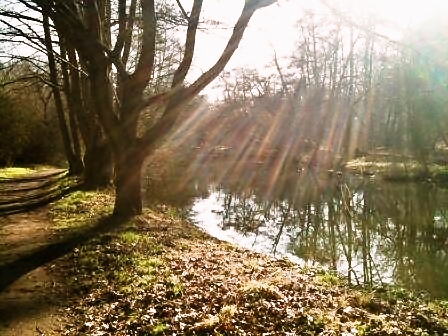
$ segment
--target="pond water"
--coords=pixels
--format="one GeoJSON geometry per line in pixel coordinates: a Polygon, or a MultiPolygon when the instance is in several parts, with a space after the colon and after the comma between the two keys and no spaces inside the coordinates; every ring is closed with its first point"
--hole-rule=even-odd
{"type": "Polygon", "coordinates": [[[422,291],[438,298],[448,298],[448,190],[430,183],[388,183],[348,176],[298,172],[292,172],[273,176],[273,172],[253,169],[237,173],[228,171],[219,175],[205,167],[195,170],[177,167],[156,176],[148,176],[146,181],[147,201],[151,203],[167,203],[184,210],[197,225],[215,237],[258,251],[278,256],[285,256],[296,262],[317,265],[335,270],[344,275],[354,284],[396,284],[412,290],[422,291]]]}

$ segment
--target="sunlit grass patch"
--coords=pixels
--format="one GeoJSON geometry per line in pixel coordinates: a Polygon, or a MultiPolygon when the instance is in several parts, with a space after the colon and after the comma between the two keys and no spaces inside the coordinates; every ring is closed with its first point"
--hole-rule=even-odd
{"type": "Polygon", "coordinates": [[[0,168],[0,178],[12,178],[23,177],[30,174],[36,173],[41,171],[46,170],[54,169],[56,167],[45,165],[31,165],[33,166],[25,167],[6,167],[0,168]]]}
{"type": "Polygon", "coordinates": [[[61,201],[56,202],[52,209],[55,211],[64,211],[77,214],[87,212],[92,208],[102,208],[106,205],[108,205],[103,202],[107,199],[108,200],[111,195],[104,192],[90,191],[76,191],[59,200],[61,201]]]}
{"type": "Polygon", "coordinates": [[[136,244],[145,238],[144,237],[144,236],[133,231],[127,231],[120,233],[119,238],[122,241],[127,244],[136,244]]]}
{"type": "MultiPolygon", "coordinates": [[[[74,267],[71,272],[70,283],[84,291],[102,292],[106,295],[111,292],[132,297],[142,290],[147,290],[156,282],[158,278],[164,278],[164,271],[159,269],[164,267],[164,260],[150,253],[150,249],[146,248],[146,244],[150,244],[150,241],[145,239],[145,235],[130,231],[118,232],[107,234],[104,239],[94,239],[76,249],[72,257],[74,267]],[[140,244],[134,244],[137,240],[140,244]]],[[[179,291],[175,285],[172,285],[175,293],[179,291]]]]}
{"type": "Polygon", "coordinates": [[[162,259],[158,258],[153,258],[149,257],[149,258],[142,256],[139,257],[134,259],[134,264],[136,268],[142,271],[142,273],[149,273],[153,271],[156,268],[162,265],[163,263],[162,259]]]}
{"type": "Polygon", "coordinates": [[[37,172],[37,170],[28,168],[18,167],[8,167],[6,168],[1,168],[0,171],[0,178],[9,178],[20,177],[33,173],[37,172]]]}
{"type": "Polygon", "coordinates": [[[328,285],[332,286],[339,285],[341,284],[341,280],[339,276],[334,272],[328,271],[320,271],[317,275],[317,282],[323,285],[328,285]]]}
{"type": "MultiPolygon", "coordinates": [[[[447,315],[448,315],[448,301],[446,300],[438,300],[433,302],[432,303],[431,301],[430,306],[442,311],[447,315]]],[[[448,319],[447,322],[448,324],[448,319]]]]}
{"type": "Polygon", "coordinates": [[[111,192],[105,191],[76,191],[55,202],[50,209],[50,215],[56,227],[61,230],[67,230],[73,228],[79,228],[91,224],[93,219],[97,219],[112,213],[113,205],[113,196],[111,192]]]}
{"type": "Polygon", "coordinates": [[[158,323],[157,325],[152,328],[151,333],[147,334],[150,335],[160,335],[164,333],[164,332],[167,328],[166,324],[162,323],[158,323]]]}
{"type": "Polygon", "coordinates": [[[132,228],[129,230],[123,231],[119,233],[116,238],[118,244],[121,244],[125,247],[130,251],[138,251],[142,255],[146,257],[151,259],[151,256],[159,256],[163,252],[163,248],[161,240],[156,237],[151,236],[146,233],[139,232],[139,231],[132,228]]]}
{"type": "Polygon", "coordinates": [[[122,251],[117,253],[115,258],[110,258],[109,263],[114,269],[113,274],[110,278],[115,281],[118,286],[122,288],[130,285],[135,288],[145,288],[153,283],[157,277],[159,267],[163,265],[163,261],[158,258],[153,258],[149,256],[143,255],[137,251],[132,251],[126,252],[122,251]]]}
{"type": "Polygon", "coordinates": [[[180,279],[175,275],[170,275],[166,280],[165,284],[167,288],[167,292],[169,296],[176,297],[181,296],[183,292],[184,288],[184,287],[180,279]]]}

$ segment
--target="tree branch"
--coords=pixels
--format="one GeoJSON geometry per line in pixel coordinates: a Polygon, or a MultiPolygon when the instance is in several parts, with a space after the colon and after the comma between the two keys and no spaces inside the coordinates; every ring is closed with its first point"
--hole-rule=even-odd
{"type": "Polygon", "coordinates": [[[140,55],[137,66],[134,73],[131,76],[129,86],[127,89],[133,91],[132,94],[139,95],[143,91],[150,79],[150,77],[154,65],[156,34],[156,22],[155,5],[154,0],[142,0],[141,3],[143,32],[141,37],[142,43],[140,55]]]}
{"type": "Polygon", "coordinates": [[[195,48],[196,36],[200,14],[202,8],[203,0],[195,0],[193,4],[191,16],[188,20],[188,27],[186,37],[185,48],[183,58],[177,70],[175,71],[171,87],[173,88],[183,83],[184,80],[190,68],[194,54],[195,48]]]}
{"type": "Polygon", "coordinates": [[[142,151],[148,151],[154,146],[157,141],[160,141],[160,135],[167,134],[174,124],[177,118],[179,106],[198,94],[204,88],[220,74],[238,47],[248,23],[255,12],[259,9],[273,4],[276,0],[246,0],[245,5],[235,26],[232,34],[221,56],[215,64],[192,84],[186,88],[182,88],[180,84],[174,87],[168,92],[161,94],[155,96],[146,101],[144,105],[148,106],[162,102],[169,101],[169,108],[167,108],[161,118],[151,127],[144,133],[140,140],[140,144],[142,151]]]}
{"type": "Polygon", "coordinates": [[[118,32],[115,45],[111,53],[111,56],[115,58],[116,57],[120,54],[123,48],[125,40],[126,28],[126,0],[119,0],[118,3],[118,21],[119,25],[118,32]]]}
{"type": "Polygon", "coordinates": [[[180,1],[181,0],[176,0],[176,2],[178,5],[178,6],[180,9],[184,17],[188,22],[190,18],[189,17],[182,5],[180,1]]]}
{"type": "Polygon", "coordinates": [[[129,58],[132,42],[132,35],[135,21],[137,2],[136,0],[132,0],[130,5],[129,12],[129,16],[127,24],[126,33],[124,39],[124,46],[122,58],[122,62],[125,66],[127,63],[129,58]]]}
{"type": "Polygon", "coordinates": [[[239,45],[243,36],[245,30],[251,18],[256,11],[257,10],[275,3],[275,0],[246,0],[246,2],[242,12],[234,28],[231,36],[222,54],[216,63],[209,70],[204,73],[192,84],[185,90],[186,96],[193,96],[197,94],[211,82],[222,72],[239,45]]]}

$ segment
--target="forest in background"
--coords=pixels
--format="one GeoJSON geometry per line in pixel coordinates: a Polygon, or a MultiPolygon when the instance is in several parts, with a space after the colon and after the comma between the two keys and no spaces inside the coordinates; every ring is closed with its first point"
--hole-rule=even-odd
{"type": "MultiPolygon", "coordinates": [[[[323,166],[327,169],[340,168],[347,161],[367,154],[380,160],[414,161],[420,164],[424,173],[432,163],[445,164],[447,110],[448,44],[443,13],[405,32],[400,40],[393,40],[380,33],[383,22],[377,22],[374,15],[362,17],[351,12],[350,8],[331,8],[332,16],[310,12],[298,13],[295,41],[287,41],[295,46],[292,55],[275,57],[263,72],[248,68],[225,69],[214,84],[221,93],[217,101],[208,101],[206,96],[200,96],[182,105],[176,119],[176,126],[171,128],[168,135],[163,135],[164,147],[171,147],[170,155],[182,156],[186,159],[199,154],[215,158],[224,154],[242,160],[273,163],[288,167],[323,166]]],[[[104,176],[92,176],[103,160],[107,164],[110,147],[102,125],[95,115],[95,98],[90,95],[88,74],[74,69],[73,62],[86,60],[76,58],[77,52],[55,29],[51,45],[24,29],[25,25],[13,27],[10,20],[26,21],[5,5],[3,12],[3,36],[11,41],[3,47],[0,138],[0,165],[43,163],[62,163],[64,156],[87,169],[84,173],[88,180],[110,181],[110,169],[105,169],[104,176]],[[37,51],[31,56],[13,55],[8,48],[23,43],[37,51]],[[55,73],[50,73],[48,55],[55,53],[55,73]],[[55,101],[55,85],[60,97],[55,101]],[[97,162],[88,166],[93,157],[97,162]]],[[[156,6],[158,27],[155,43],[154,66],[143,97],[162,95],[171,85],[185,55],[185,48],[178,34],[188,28],[188,21],[176,5],[162,0],[156,6]]],[[[137,133],[141,135],[158,124],[164,115],[164,106],[156,105],[145,108],[138,119],[137,133]]],[[[136,64],[140,43],[125,46],[131,69],[136,64]]],[[[204,29],[211,29],[218,24],[206,19],[201,24],[204,29]]],[[[118,80],[113,66],[110,70],[111,81],[118,80]]],[[[142,33],[137,24],[135,35],[142,33]]]]}

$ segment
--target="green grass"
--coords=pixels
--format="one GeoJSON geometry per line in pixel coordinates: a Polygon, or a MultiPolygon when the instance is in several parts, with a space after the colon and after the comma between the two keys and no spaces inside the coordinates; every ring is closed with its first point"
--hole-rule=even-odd
{"type": "Polygon", "coordinates": [[[339,285],[341,284],[341,280],[336,273],[328,271],[322,271],[322,273],[317,275],[317,282],[323,285],[331,285],[329,286],[339,285]]]}
{"type": "Polygon", "coordinates": [[[145,238],[145,237],[140,234],[137,233],[132,231],[124,231],[126,232],[122,232],[119,237],[124,243],[129,244],[136,244],[140,242],[141,240],[145,238]]]}
{"type": "Polygon", "coordinates": [[[158,323],[157,325],[152,328],[152,331],[150,335],[159,335],[163,334],[166,329],[167,329],[166,325],[162,323],[158,323]]]}
{"type": "Polygon", "coordinates": [[[182,284],[178,277],[175,275],[171,275],[167,277],[166,282],[166,286],[168,290],[168,294],[169,293],[174,297],[178,297],[182,295],[184,289],[182,284]]]}
{"type": "Polygon", "coordinates": [[[54,169],[55,167],[44,165],[34,165],[36,166],[24,167],[8,167],[0,168],[0,178],[12,178],[21,177],[38,172],[43,170],[54,169]]]}
{"type": "Polygon", "coordinates": [[[93,219],[97,219],[101,217],[109,215],[113,209],[113,195],[108,191],[99,192],[89,191],[76,191],[55,202],[50,211],[50,215],[57,229],[62,230],[67,230],[83,228],[91,224],[93,219]]]}
{"type": "Polygon", "coordinates": [[[11,178],[24,176],[33,173],[37,172],[37,170],[28,168],[16,167],[8,167],[6,168],[1,168],[0,171],[0,178],[11,178]]]}

